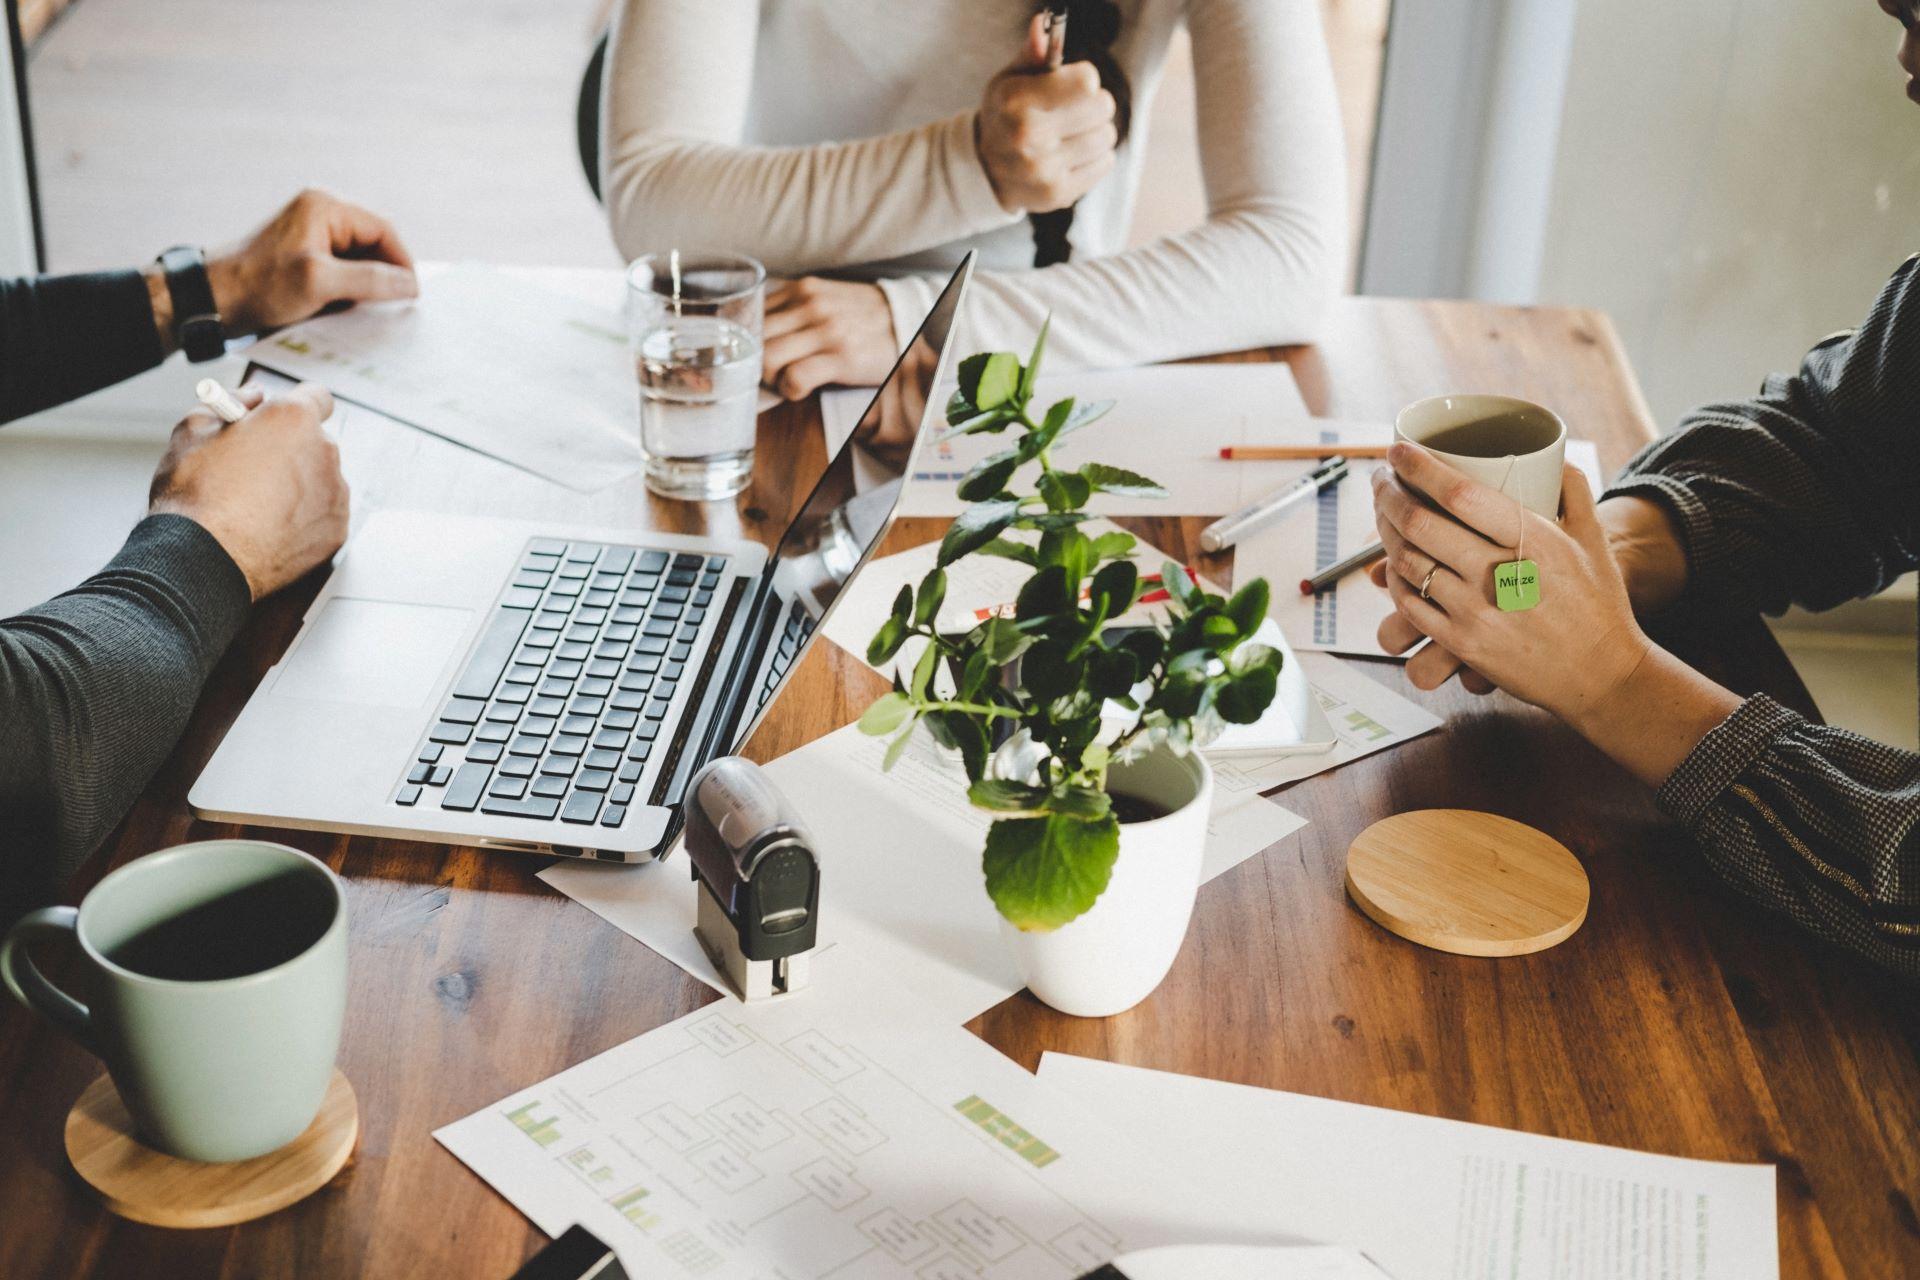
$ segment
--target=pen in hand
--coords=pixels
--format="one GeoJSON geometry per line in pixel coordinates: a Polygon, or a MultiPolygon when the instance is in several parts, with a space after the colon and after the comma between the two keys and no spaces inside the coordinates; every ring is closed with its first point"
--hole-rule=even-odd
{"type": "Polygon", "coordinates": [[[200,403],[214,413],[225,423],[231,425],[245,416],[248,410],[222,383],[212,378],[203,378],[196,385],[196,395],[200,403]]]}
{"type": "Polygon", "coordinates": [[[1049,70],[1059,69],[1063,64],[1069,12],[1064,4],[1051,4],[1048,8],[1045,28],[1048,42],[1046,64],[1049,70]]]}

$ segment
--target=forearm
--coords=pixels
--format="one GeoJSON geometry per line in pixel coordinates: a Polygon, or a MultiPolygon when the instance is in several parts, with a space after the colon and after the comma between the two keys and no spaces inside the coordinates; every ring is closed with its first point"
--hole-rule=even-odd
{"type": "Polygon", "coordinates": [[[114,560],[80,587],[0,624],[0,715],[8,730],[0,735],[0,897],[45,896],[103,840],[172,749],[215,662],[246,618],[249,596],[244,577],[211,536],[183,516],[158,516],[141,522],[114,560]]]}
{"type": "Polygon", "coordinates": [[[1687,586],[1688,566],[1680,531],[1669,510],[1658,501],[1639,496],[1619,495],[1607,498],[1597,506],[1597,516],[1606,533],[1608,546],[1624,577],[1635,613],[1643,618],[1657,614],[1677,603],[1687,586]]]}
{"type": "Polygon", "coordinates": [[[1578,732],[1650,788],[1659,788],[1713,730],[1737,710],[1743,700],[1649,641],[1638,663],[1611,694],[1584,708],[1559,710],[1578,732]]]}
{"type": "Polygon", "coordinates": [[[627,256],[684,243],[737,245],[748,249],[776,275],[804,275],[905,256],[1005,226],[1016,219],[999,205],[976,150],[973,112],[870,138],[783,147],[745,145],[759,23],[757,4],[738,0],[627,0],[618,14],[609,47],[603,129],[603,190],[615,240],[627,256]]]}
{"type": "Polygon", "coordinates": [[[0,281],[0,421],[10,420],[67,401],[122,380],[157,364],[165,354],[150,283],[137,271],[121,271],[86,275],[0,281]]]}

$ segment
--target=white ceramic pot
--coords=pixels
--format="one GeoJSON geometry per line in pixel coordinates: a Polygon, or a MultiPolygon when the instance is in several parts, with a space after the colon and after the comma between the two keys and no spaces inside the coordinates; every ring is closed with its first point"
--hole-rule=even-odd
{"type": "Polygon", "coordinates": [[[1182,757],[1162,748],[1131,764],[1111,768],[1108,790],[1136,796],[1169,810],[1164,818],[1121,825],[1118,857],[1109,884],[1088,913],[1052,932],[1023,932],[1003,921],[1003,931],[1030,990],[1042,1001],[1061,1012],[1084,1017],[1103,1017],[1126,1011],[1151,994],[1168,972],[1184,941],[1198,886],[1213,791],[1213,772],[1198,752],[1182,757]]]}

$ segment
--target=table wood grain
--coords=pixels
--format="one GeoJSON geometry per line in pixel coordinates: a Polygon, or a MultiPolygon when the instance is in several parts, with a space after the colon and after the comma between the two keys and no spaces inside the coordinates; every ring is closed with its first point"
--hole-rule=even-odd
{"type": "MultiPolygon", "coordinates": [[[[1413,692],[1395,664],[1365,663],[1366,674],[1444,713],[1445,730],[1276,793],[1312,825],[1204,887],[1186,946],[1161,990],[1130,1014],[1091,1022],[1058,1015],[1022,993],[970,1024],[986,1040],[1030,1068],[1047,1049],[1635,1149],[1777,1165],[1783,1276],[1920,1277],[1920,1025],[1910,993],[1737,900],[1703,875],[1687,840],[1628,777],[1551,719],[1506,698],[1413,692]],[[1489,961],[1427,951],[1377,929],[1342,894],[1343,851],[1359,830],[1388,813],[1429,806],[1476,807],[1536,825],[1570,846],[1593,880],[1590,919],[1571,940],[1541,955],[1489,961]]],[[[0,1011],[0,1277],[506,1277],[544,1241],[526,1220],[431,1139],[431,1130],[714,999],[672,965],[535,879],[542,860],[413,842],[228,826],[191,819],[184,795],[251,691],[289,643],[318,584],[310,580],[260,609],[218,669],[182,743],[72,893],[76,897],[114,865],[180,841],[253,833],[310,851],[346,877],[352,905],[351,996],[341,1060],[362,1101],[362,1143],[348,1170],[314,1198],[253,1225],[177,1233],[121,1222],[100,1210],[65,1164],[60,1137],[66,1112],[99,1066],[9,1002],[0,1011]]],[[[1383,421],[1409,399],[1445,391],[1509,392],[1551,404],[1617,468],[1653,430],[1610,325],[1596,312],[1383,300],[1344,300],[1319,345],[1230,357],[1289,362],[1315,413],[1383,421]]],[[[763,537],[778,533],[824,460],[812,405],[767,414],[754,486],[735,504],[705,510],[650,501],[636,482],[579,496],[363,411],[351,411],[342,439],[357,506],[483,511],[763,537]]],[[[881,686],[862,662],[824,642],[812,652],[748,753],[766,759],[850,721],[881,686]]],[[[1671,638],[1680,651],[1741,692],[1765,689],[1807,710],[1807,695],[1757,621],[1671,638]]],[[[1204,518],[1122,521],[1172,553],[1192,549],[1204,518]]],[[[889,537],[895,551],[939,535],[939,521],[906,520],[889,537]]],[[[1200,558],[1209,574],[1231,578],[1231,557],[1200,558]]]]}

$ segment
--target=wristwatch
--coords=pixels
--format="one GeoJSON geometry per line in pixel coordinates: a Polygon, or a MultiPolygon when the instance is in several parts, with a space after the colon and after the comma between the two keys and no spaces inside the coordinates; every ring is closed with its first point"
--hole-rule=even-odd
{"type": "Polygon", "coordinates": [[[173,307],[176,343],[190,361],[197,363],[218,358],[226,352],[223,320],[217,309],[208,274],[203,249],[191,246],[176,246],[160,254],[157,261],[163,272],[173,307]]]}

